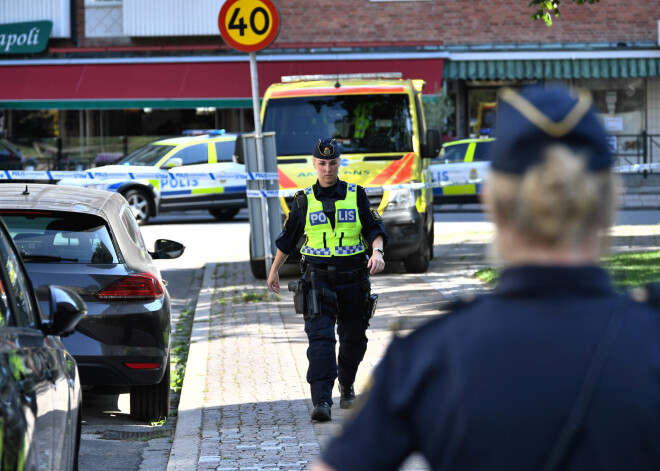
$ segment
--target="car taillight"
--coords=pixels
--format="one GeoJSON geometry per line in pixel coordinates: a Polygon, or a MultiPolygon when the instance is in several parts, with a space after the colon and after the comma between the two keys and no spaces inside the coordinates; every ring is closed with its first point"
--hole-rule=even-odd
{"type": "Polygon", "coordinates": [[[132,362],[130,363],[126,362],[125,364],[128,368],[135,369],[157,369],[161,367],[161,363],[138,363],[132,362]]]}
{"type": "Polygon", "coordinates": [[[103,299],[125,299],[123,300],[136,299],[153,300],[163,295],[164,291],[161,283],[155,275],[148,273],[129,275],[118,280],[109,285],[97,293],[96,297],[103,299]]]}

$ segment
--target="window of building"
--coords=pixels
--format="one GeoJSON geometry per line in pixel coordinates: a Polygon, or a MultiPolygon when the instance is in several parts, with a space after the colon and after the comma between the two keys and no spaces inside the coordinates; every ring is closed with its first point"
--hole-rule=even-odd
{"type": "Polygon", "coordinates": [[[575,86],[590,90],[607,132],[611,134],[640,134],[645,127],[646,104],[646,83],[644,78],[621,78],[617,79],[591,79],[587,80],[581,79],[575,81],[575,86]]]}
{"type": "Polygon", "coordinates": [[[644,152],[644,140],[640,135],[646,128],[646,82],[644,78],[623,78],[611,79],[576,79],[573,85],[589,90],[592,94],[594,103],[599,112],[604,127],[609,136],[609,147],[621,165],[638,163],[644,152]]]}

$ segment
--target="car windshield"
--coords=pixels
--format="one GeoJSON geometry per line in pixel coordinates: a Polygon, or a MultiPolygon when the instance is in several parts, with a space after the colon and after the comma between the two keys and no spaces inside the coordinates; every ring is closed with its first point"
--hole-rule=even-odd
{"type": "Polygon", "coordinates": [[[404,94],[376,94],[372,95],[351,95],[280,98],[268,100],[264,121],[264,131],[276,131],[277,156],[302,155],[309,155],[313,146],[319,138],[330,137],[335,138],[342,154],[363,153],[411,152],[413,148],[412,139],[412,121],[408,96],[404,94]]]}
{"type": "Polygon", "coordinates": [[[4,210],[0,213],[8,228],[11,236],[21,255],[26,263],[50,263],[54,262],[90,264],[118,264],[118,258],[108,229],[104,220],[98,216],[76,213],[40,211],[24,211],[4,210]]]}
{"type": "Polygon", "coordinates": [[[161,145],[149,144],[139,148],[125,156],[117,162],[117,165],[155,166],[168,152],[170,152],[175,146],[167,145],[161,145]]]}

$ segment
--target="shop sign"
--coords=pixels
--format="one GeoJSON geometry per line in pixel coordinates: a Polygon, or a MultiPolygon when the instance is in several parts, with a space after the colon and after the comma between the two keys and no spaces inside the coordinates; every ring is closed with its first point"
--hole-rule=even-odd
{"type": "Polygon", "coordinates": [[[37,21],[35,22],[28,22],[0,24],[0,54],[25,54],[42,52],[46,48],[53,25],[52,21],[37,21]]]}

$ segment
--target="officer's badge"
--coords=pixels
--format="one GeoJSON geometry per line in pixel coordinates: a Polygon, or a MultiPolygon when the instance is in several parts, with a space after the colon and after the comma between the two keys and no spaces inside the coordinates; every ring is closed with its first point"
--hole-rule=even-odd
{"type": "Polygon", "coordinates": [[[323,150],[323,154],[327,156],[331,155],[332,152],[329,147],[325,147],[323,150]]]}
{"type": "Polygon", "coordinates": [[[369,207],[369,211],[375,221],[380,221],[381,219],[381,217],[377,210],[373,207],[371,207],[373,206],[369,207]]]}

